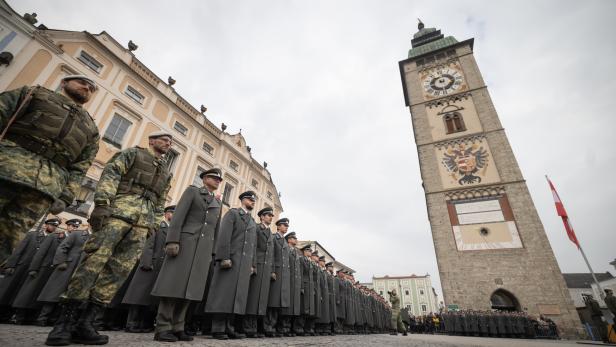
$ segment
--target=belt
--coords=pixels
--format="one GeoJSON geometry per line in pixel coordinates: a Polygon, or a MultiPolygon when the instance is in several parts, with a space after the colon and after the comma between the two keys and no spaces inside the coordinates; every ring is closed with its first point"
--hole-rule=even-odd
{"type": "Polygon", "coordinates": [[[8,133],[5,138],[17,144],[27,150],[34,153],[44,157],[54,162],[60,166],[60,167],[65,168],[70,164],[69,160],[64,156],[58,154],[56,149],[50,146],[41,143],[41,142],[28,138],[24,135],[14,134],[8,133]]]}
{"type": "Polygon", "coordinates": [[[156,204],[158,200],[158,196],[156,193],[141,186],[133,184],[126,192],[127,193],[132,193],[138,195],[139,195],[145,199],[150,201],[155,204],[156,204]]]}

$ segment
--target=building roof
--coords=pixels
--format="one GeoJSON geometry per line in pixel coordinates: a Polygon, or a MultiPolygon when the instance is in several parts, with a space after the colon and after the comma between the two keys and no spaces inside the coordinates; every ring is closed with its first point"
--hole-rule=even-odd
{"type": "Polygon", "coordinates": [[[425,28],[423,23],[420,21],[418,25],[418,32],[414,34],[412,41],[411,40],[412,47],[409,51],[408,58],[416,57],[430,52],[439,50],[456,44],[459,42],[452,36],[444,37],[440,30],[433,28],[425,28]]]}
{"type": "MultiPolygon", "coordinates": [[[[594,281],[590,273],[562,273],[568,288],[591,288],[591,284],[595,282],[594,281]]],[[[614,278],[614,277],[609,271],[604,273],[596,273],[595,275],[600,282],[614,278]]]]}
{"type": "Polygon", "coordinates": [[[427,274],[423,276],[419,275],[411,274],[412,275],[400,276],[392,276],[386,275],[382,277],[374,276],[373,275],[373,280],[376,279],[400,279],[419,278],[426,278],[431,276],[428,274],[427,274]]]}

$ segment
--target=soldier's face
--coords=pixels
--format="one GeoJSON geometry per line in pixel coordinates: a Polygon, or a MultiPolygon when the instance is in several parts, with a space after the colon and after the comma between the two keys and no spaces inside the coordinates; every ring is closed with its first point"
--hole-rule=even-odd
{"type": "Polygon", "coordinates": [[[295,247],[297,244],[297,239],[292,237],[287,240],[287,241],[289,245],[295,247]]]}
{"type": "Polygon", "coordinates": [[[71,224],[72,225],[67,225],[67,230],[69,233],[77,229],[77,227],[76,226],[71,224]]]}
{"type": "Polygon", "coordinates": [[[164,217],[165,215],[165,219],[168,221],[171,221],[173,213],[174,212],[165,212],[164,217]]]}
{"type": "Polygon", "coordinates": [[[277,225],[277,231],[282,234],[284,235],[288,230],[289,226],[286,224],[281,224],[277,225]]]}
{"type": "Polygon", "coordinates": [[[259,218],[261,218],[261,222],[266,225],[270,225],[272,222],[274,216],[273,215],[268,213],[269,214],[264,214],[259,218]]]}
{"type": "Polygon", "coordinates": [[[151,138],[149,141],[151,147],[153,151],[159,154],[166,154],[170,149],[172,145],[172,139],[168,136],[160,136],[162,137],[155,138],[151,138]]]}
{"type": "Polygon", "coordinates": [[[310,258],[311,256],[311,251],[309,250],[304,250],[303,254],[305,257],[310,258]]]}
{"type": "Polygon", "coordinates": [[[217,190],[219,186],[222,181],[220,178],[211,176],[204,176],[203,182],[207,189],[211,191],[213,191],[217,190]]]}
{"type": "Polygon", "coordinates": [[[82,104],[87,103],[90,99],[95,90],[95,87],[86,81],[79,79],[74,79],[62,82],[64,92],[72,99],[77,103],[82,104]]]}
{"type": "Polygon", "coordinates": [[[58,227],[52,224],[46,224],[46,231],[49,233],[54,233],[57,228],[58,227]]]}
{"type": "Polygon", "coordinates": [[[256,201],[246,198],[245,198],[241,201],[243,206],[249,211],[250,211],[254,208],[256,201]]]}

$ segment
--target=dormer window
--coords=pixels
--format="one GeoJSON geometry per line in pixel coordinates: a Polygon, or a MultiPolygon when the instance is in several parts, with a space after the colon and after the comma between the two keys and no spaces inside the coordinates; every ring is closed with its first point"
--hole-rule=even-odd
{"type": "Polygon", "coordinates": [[[125,91],[125,94],[135,101],[140,104],[143,104],[145,97],[134,88],[128,85],[125,91]]]}
{"type": "Polygon", "coordinates": [[[177,120],[174,124],[174,129],[183,135],[186,136],[188,131],[188,128],[179,122],[177,120]]]}

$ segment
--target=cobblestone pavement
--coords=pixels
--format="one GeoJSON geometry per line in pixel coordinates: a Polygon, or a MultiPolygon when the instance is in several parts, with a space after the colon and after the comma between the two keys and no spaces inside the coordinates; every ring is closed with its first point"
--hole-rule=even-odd
{"type": "MultiPolygon", "coordinates": [[[[283,346],[294,346],[298,347],[311,346],[347,346],[359,347],[363,346],[398,347],[413,347],[417,346],[434,347],[459,346],[477,346],[481,347],[488,346],[507,347],[511,346],[522,347],[540,347],[573,346],[577,344],[573,341],[526,340],[514,339],[505,339],[470,337],[460,337],[437,335],[411,335],[407,336],[375,335],[329,336],[282,338],[251,339],[219,341],[203,336],[197,336],[193,342],[162,343],[153,341],[153,333],[147,334],[132,334],[121,332],[103,332],[111,337],[108,346],[135,347],[148,346],[169,346],[178,347],[193,346],[232,347],[283,346]]],[[[51,328],[28,326],[0,325],[0,347],[18,347],[44,346],[44,341],[51,328]]]]}

